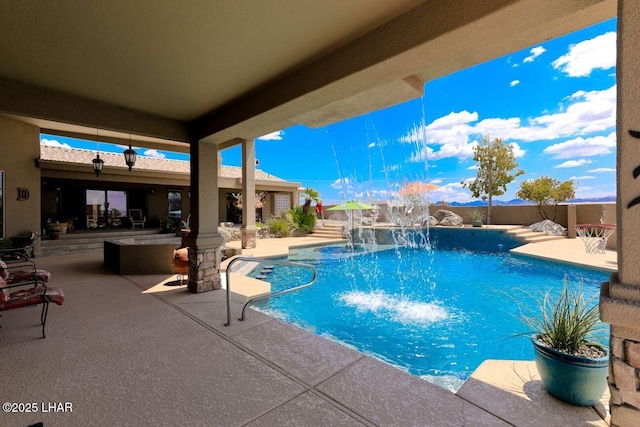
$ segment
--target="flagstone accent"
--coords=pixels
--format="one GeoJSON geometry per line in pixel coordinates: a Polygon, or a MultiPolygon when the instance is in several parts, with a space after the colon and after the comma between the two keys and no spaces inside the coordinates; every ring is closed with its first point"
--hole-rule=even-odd
{"type": "Polygon", "coordinates": [[[221,253],[220,248],[210,248],[202,249],[189,247],[189,276],[188,289],[197,293],[220,289],[221,287],[221,281],[219,267],[221,260],[221,253]]]}

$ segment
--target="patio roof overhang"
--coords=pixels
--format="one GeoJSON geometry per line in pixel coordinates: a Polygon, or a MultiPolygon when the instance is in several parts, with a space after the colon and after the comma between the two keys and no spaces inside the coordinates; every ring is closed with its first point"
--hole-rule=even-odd
{"type": "Polygon", "coordinates": [[[303,1],[166,3],[159,7],[155,1],[88,3],[62,0],[54,2],[26,1],[0,3],[0,56],[6,59],[0,63],[0,112],[40,126],[43,132],[93,139],[99,127],[111,142],[124,143],[131,133],[134,144],[187,152],[190,142],[201,140],[218,144],[253,138],[297,124],[320,127],[421,96],[425,82],[616,16],[616,0],[496,0],[479,2],[475,0],[442,1],[399,0],[374,2],[367,0],[309,2],[303,1]]]}
{"type": "MultiPolygon", "coordinates": [[[[101,181],[130,183],[154,185],[181,186],[190,187],[190,174],[182,172],[134,169],[130,172],[127,167],[118,167],[110,166],[103,171],[98,179],[86,164],[74,163],[69,163],[47,160],[37,160],[38,166],[42,171],[41,175],[43,179],[52,178],[70,180],[79,180],[84,182],[101,181]]],[[[256,179],[255,185],[256,191],[270,191],[295,192],[301,184],[297,182],[256,179]]],[[[220,176],[218,183],[219,188],[242,191],[242,179],[220,176]]]]}

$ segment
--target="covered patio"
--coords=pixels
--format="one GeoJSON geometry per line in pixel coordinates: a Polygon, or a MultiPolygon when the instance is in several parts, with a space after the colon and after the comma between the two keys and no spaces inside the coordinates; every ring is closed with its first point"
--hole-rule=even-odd
{"type": "MultiPolygon", "coordinates": [[[[190,293],[185,287],[163,286],[175,278],[167,275],[116,276],[103,268],[100,254],[42,258],[38,265],[49,270],[66,295],[65,305],[50,309],[46,339],[39,339],[38,308],[3,315],[0,359],[12,361],[2,369],[2,402],[37,402],[38,413],[0,413],[1,425],[22,426],[43,422],[45,426],[95,425],[311,426],[358,425],[500,426],[581,425],[606,426],[608,393],[595,408],[582,408],[563,403],[548,395],[541,385],[533,362],[486,361],[457,395],[375,359],[250,309],[245,322],[236,321],[245,298],[234,294],[232,325],[227,327],[224,292],[190,293]],[[55,412],[50,406],[72,409],[55,412]]],[[[259,256],[287,253],[290,245],[318,244],[318,238],[291,238],[261,241],[250,255],[259,256]]],[[[549,257],[549,249],[540,243],[529,245],[529,253],[549,257]]],[[[578,251],[582,242],[567,239],[578,251]]]]}
{"type": "MultiPolygon", "coordinates": [[[[603,289],[602,318],[612,324],[613,343],[611,384],[613,425],[635,425],[640,413],[638,382],[640,335],[640,271],[636,243],[640,238],[635,169],[640,162],[640,151],[627,130],[638,129],[640,82],[636,73],[639,57],[640,6],[633,0],[589,0],[399,1],[257,2],[249,1],[157,4],[153,1],[89,3],[40,1],[0,1],[0,78],[0,164],[7,194],[17,192],[28,197],[3,197],[3,237],[40,228],[41,173],[34,161],[39,158],[41,133],[190,153],[191,225],[189,290],[199,293],[221,287],[217,151],[235,145],[242,145],[242,188],[247,207],[256,190],[254,138],[298,124],[319,127],[422,96],[425,82],[617,16],[618,20],[618,91],[617,148],[619,273],[603,289]]],[[[136,294],[151,283],[138,283],[128,278],[95,276],[101,283],[86,296],[82,283],[98,266],[71,258],[69,273],[56,275],[57,263],[49,265],[55,278],[69,285],[68,304],[52,313],[52,323],[69,315],[69,326],[58,340],[31,340],[14,327],[1,332],[21,344],[3,340],[2,349],[11,367],[28,358],[38,370],[56,369],[48,358],[64,361],[69,374],[37,387],[37,378],[12,383],[10,391],[17,396],[37,396],[42,402],[66,397],[55,394],[78,383],[74,398],[83,405],[115,395],[136,395],[134,410],[123,423],[155,419],[159,406],[176,402],[172,411],[187,416],[202,407],[226,418],[240,414],[240,424],[258,420],[259,414],[278,414],[275,408],[284,401],[307,407],[320,395],[335,396],[325,387],[340,375],[335,371],[312,379],[276,369],[273,361],[263,359],[271,371],[254,370],[257,361],[235,351],[260,353],[243,342],[236,344],[179,305],[136,294]],[[278,378],[282,393],[250,387],[254,374],[278,378]],[[243,387],[244,407],[224,399],[227,381],[243,387]],[[171,378],[160,401],[144,400],[161,377],[171,378]],[[238,365],[241,381],[231,381],[225,363],[238,365]],[[149,387],[132,386],[143,371],[149,387]],[[199,386],[186,384],[178,394],[175,385],[190,378],[199,386]],[[163,335],[181,344],[174,348],[163,345],[163,335]],[[61,342],[76,353],[53,351],[61,342]],[[155,323],[154,308],[167,315],[155,323]],[[312,402],[294,399],[308,392],[312,402]],[[111,345],[116,339],[128,344],[121,347],[111,345]],[[202,372],[217,372],[205,379],[202,372]],[[195,330],[184,325],[196,322],[195,330]],[[121,376],[108,373],[117,368],[121,376]],[[91,371],[99,363],[103,369],[91,371]]],[[[459,426],[464,419],[484,420],[484,413],[455,399],[452,415],[442,412],[442,419],[459,426]]],[[[242,248],[256,247],[255,217],[244,210],[242,248]]],[[[407,401],[427,385],[403,376],[407,388],[396,389],[407,401]]],[[[192,303],[215,317],[223,312],[211,311],[219,292],[209,292],[199,298],[212,299],[211,304],[192,303]]],[[[97,422],[111,423],[118,406],[94,411],[97,422]]],[[[356,357],[350,366],[339,365],[342,373],[357,372],[369,359],[356,357]]],[[[375,387],[364,395],[362,406],[387,407],[369,396],[375,387]]],[[[329,345],[315,338],[311,349],[329,345]]]]}

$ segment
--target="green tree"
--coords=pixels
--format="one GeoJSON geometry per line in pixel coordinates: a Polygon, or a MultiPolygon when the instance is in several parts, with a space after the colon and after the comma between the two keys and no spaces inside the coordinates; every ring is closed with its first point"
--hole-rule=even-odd
{"type": "Polygon", "coordinates": [[[562,182],[556,179],[547,176],[522,182],[516,195],[520,200],[531,201],[537,204],[539,213],[543,220],[548,219],[555,221],[557,214],[557,207],[558,203],[571,199],[575,197],[575,184],[573,180],[569,180],[562,182]],[[553,220],[548,216],[542,207],[550,204],[554,204],[554,209],[553,220]]]}
{"type": "Polygon", "coordinates": [[[310,211],[312,201],[316,203],[319,201],[320,193],[312,188],[308,187],[301,192],[301,196],[305,197],[305,202],[302,209],[305,214],[308,214],[310,211]]]}
{"type": "Polygon", "coordinates": [[[474,198],[480,197],[484,200],[488,199],[488,203],[487,224],[491,224],[492,213],[491,213],[493,196],[499,196],[505,193],[507,185],[525,172],[520,169],[514,172],[518,166],[515,157],[513,146],[505,144],[501,138],[496,138],[492,140],[488,134],[485,134],[482,140],[474,149],[474,155],[473,159],[477,162],[477,175],[476,180],[471,183],[462,182],[463,188],[468,186],[474,198]]]}

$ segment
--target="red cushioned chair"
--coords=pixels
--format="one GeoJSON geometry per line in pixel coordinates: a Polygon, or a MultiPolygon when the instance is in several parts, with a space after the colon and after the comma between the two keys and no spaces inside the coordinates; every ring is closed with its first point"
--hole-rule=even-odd
{"type": "Polygon", "coordinates": [[[48,287],[42,277],[50,278],[50,274],[44,270],[39,270],[44,273],[37,273],[37,269],[31,272],[22,270],[22,282],[18,282],[15,278],[11,279],[12,276],[5,262],[0,261],[0,312],[33,305],[43,304],[43,308],[41,313],[42,333],[44,339],[46,337],[45,330],[49,303],[52,302],[58,305],[62,305],[65,297],[62,288],[48,287]],[[7,291],[12,288],[23,288],[11,293],[7,291]],[[9,284],[7,279],[12,280],[9,284]]]}

